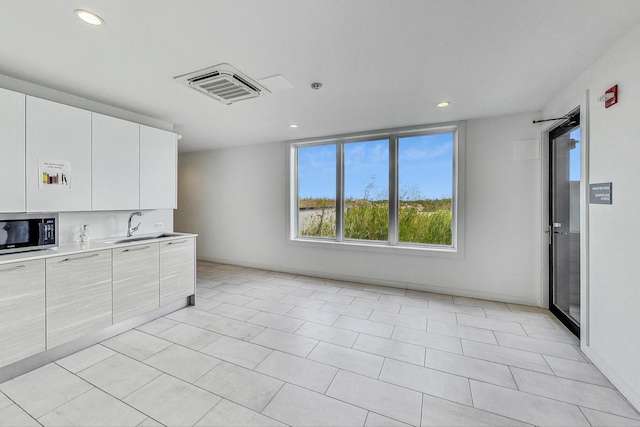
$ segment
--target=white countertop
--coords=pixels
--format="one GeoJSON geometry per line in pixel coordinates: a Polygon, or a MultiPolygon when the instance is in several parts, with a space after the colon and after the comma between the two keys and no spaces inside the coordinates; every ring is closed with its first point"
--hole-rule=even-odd
{"type": "Polygon", "coordinates": [[[23,262],[57,256],[62,256],[94,251],[105,250],[136,245],[140,245],[171,240],[176,240],[187,237],[197,237],[197,234],[169,232],[171,233],[155,233],[135,235],[130,238],[123,236],[117,236],[108,238],[92,240],[88,242],[78,242],[62,243],[56,248],[0,255],[0,265],[15,262],[23,262]],[[125,241],[120,243],[115,243],[119,241],[125,241]],[[142,238],[147,238],[143,240],[138,240],[142,238]],[[160,235],[164,237],[155,237],[160,235]]]}

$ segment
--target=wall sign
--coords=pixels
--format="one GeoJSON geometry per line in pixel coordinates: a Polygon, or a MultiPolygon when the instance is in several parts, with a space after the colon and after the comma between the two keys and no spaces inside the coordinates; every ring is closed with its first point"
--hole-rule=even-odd
{"type": "Polygon", "coordinates": [[[612,204],[612,183],[604,183],[590,184],[590,204],[612,204]]]}
{"type": "Polygon", "coordinates": [[[71,191],[71,169],[70,162],[66,160],[39,160],[39,190],[54,190],[71,191]]]}

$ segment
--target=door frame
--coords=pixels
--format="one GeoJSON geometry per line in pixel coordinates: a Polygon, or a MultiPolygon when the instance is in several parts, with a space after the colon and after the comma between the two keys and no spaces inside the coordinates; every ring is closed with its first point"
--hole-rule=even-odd
{"type": "MultiPolygon", "coordinates": [[[[564,114],[579,108],[581,120],[581,178],[580,205],[580,226],[581,230],[580,243],[580,274],[581,278],[580,291],[581,296],[580,337],[581,348],[589,346],[590,295],[589,290],[589,140],[590,136],[589,127],[589,91],[587,90],[579,99],[555,112],[556,116],[564,114]]],[[[562,122],[556,121],[541,131],[541,193],[542,197],[541,204],[542,225],[541,250],[542,269],[541,280],[541,303],[544,308],[550,308],[550,275],[548,233],[547,227],[549,223],[549,169],[550,165],[549,140],[550,132],[562,122]]]]}
{"type": "MultiPolygon", "coordinates": [[[[562,223],[567,222],[567,239],[569,239],[570,231],[568,226],[569,222],[569,218],[558,218],[554,216],[555,191],[553,183],[549,180],[549,208],[547,218],[549,238],[548,254],[549,264],[549,309],[556,317],[561,322],[575,335],[579,337],[580,333],[580,324],[581,320],[574,321],[569,314],[554,304],[555,299],[556,287],[561,285],[570,287],[570,283],[557,283],[554,279],[556,275],[555,270],[563,268],[554,264],[556,245],[557,239],[561,239],[560,235],[556,235],[555,226],[551,225],[560,219],[562,223]]],[[[558,167],[553,160],[553,153],[558,154],[554,146],[554,142],[559,138],[569,138],[572,131],[576,129],[582,129],[582,124],[579,106],[577,108],[566,114],[565,117],[578,117],[579,122],[572,127],[566,127],[566,120],[557,121],[554,127],[549,131],[549,140],[547,148],[549,153],[549,163],[548,176],[554,178],[556,172],[558,167]]],[[[569,161],[570,157],[569,152],[565,161],[569,161]]],[[[578,209],[580,209],[580,200],[578,204],[578,209]]],[[[579,152],[582,153],[582,144],[579,152]]],[[[569,210],[566,215],[571,215],[569,210]]],[[[565,171],[569,173],[570,168],[565,171]]],[[[582,163],[582,156],[579,161],[582,163]]],[[[558,162],[562,162],[561,158],[558,162]]]]}

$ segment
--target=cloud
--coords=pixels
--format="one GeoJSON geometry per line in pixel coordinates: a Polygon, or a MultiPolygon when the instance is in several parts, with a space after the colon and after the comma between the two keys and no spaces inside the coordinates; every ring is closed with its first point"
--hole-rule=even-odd
{"type": "Polygon", "coordinates": [[[420,147],[412,146],[405,149],[400,148],[399,155],[400,160],[410,161],[413,160],[427,160],[434,159],[446,155],[447,157],[451,157],[452,151],[452,143],[443,143],[438,145],[431,144],[427,146],[420,147]]]}
{"type": "Polygon", "coordinates": [[[336,145],[325,145],[323,146],[304,147],[299,149],[298,154],[299,169],[301,173],[333,172],[335,175],[336,159],[336,145]]]}
{"type": "Polygon", "coordinates": [[[345,168],[349,168],[351,170],[357,170],[377,168],[382,167],[388,169],[389,151],[388,142],[386,140],[373,142],[353,143],[345,144],[345,168]]]}

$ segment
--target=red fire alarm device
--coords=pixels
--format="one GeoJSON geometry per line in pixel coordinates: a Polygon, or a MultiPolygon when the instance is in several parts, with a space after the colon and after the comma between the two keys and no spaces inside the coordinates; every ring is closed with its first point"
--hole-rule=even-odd
{"type": "Polygon", "coordinates": [[[618,102],[618,85],[616,85],[608,89],[605,93],[605,108],[608,108],[614,105],[618,102]]]}

